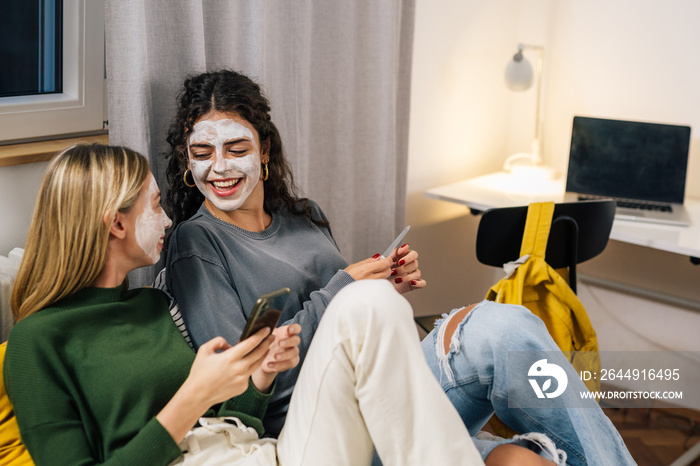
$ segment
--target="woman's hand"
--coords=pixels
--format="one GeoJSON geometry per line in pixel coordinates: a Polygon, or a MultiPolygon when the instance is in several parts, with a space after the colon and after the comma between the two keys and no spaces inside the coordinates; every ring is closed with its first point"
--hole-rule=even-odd
{"type": "Polygon", "coordinates": [[[275,338],[267,327],[232,347],[221,337],[214,338],[199,348],[188,378],[183,385],[192,383],[200,396],[206,399],[207,408],[212,405],[222,402],[243,393],[248,389],[250,376],[260,367],[268,353],[269,349],[275,338]]]}
{"type": "Polygon", "coordinates": [[[389,258],[392,260],[392,267],[390,279],[393,281],[394,286],[398,292],[405,293],[414,289],[426,287],[427,282],[421,278],[421,272],[419,268],[418,257],[417,251],[411,250],[409,244],[407,243],[392,252],[389,258]]]}
{"type": "Polygon", "coordinates": [[[205,413],[211,406],[243,393],[248,389],[250,379],[254,371],[258,369],[267,355],[269,348],[275,337],[271,335],[269,328],[265,327],[250,337],[232,347],[221,337],[214,338],[200,347],[190,370],[190,374],[172,398],[155,417],[168,432],[176,443],[180,443],[199,417],[205,413]]]}
{"type": "Polygon", "coordinates": [[[390,277],[391,273],[392,259],[388,258],[382,259],[380,254],[376,254],[370,258],[364,260],[350,265],[344,269],[349,274],[356,280],[371,279],[385,279],[390,277]]]}
{"type": "Polygon", "coordinates": [[[268,352],[262,364],[252,375],[252,380],[257,389],[263,393],[268,392],[277,374],[295,367],[300,363],[299,348],[301,327],[298,323],[286,326],[278,327],[273,332],[275,339],[268,352]]]}

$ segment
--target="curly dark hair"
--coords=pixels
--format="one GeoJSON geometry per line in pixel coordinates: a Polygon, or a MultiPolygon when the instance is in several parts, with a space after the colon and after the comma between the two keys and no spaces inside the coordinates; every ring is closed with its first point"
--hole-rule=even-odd
{"type": "Polygon", "coordinates": [[[284,154],[281,138],[278,129],[271,120],[269,102],[262,92],[260,86],[243,74],[229,70],[221,70],[188,77],[177,99],[177,112],[170,126],[167,140],[171,150],[164,155],[168,162],[166,172],[168,187],[165,202],[166,211],[173,221],[173,228],[194,215],[205,198],[198,189],[184,186],[183,177],[187,167],[187,139],[196,121],[204,115],[212,111],[227,113],[236,113],[249,122],[258,132],[261,146],[269,145],[269,179],[264,182],[264,209],[268,214],[285,206],[292,214],[305,216],[318,225],[327,226],[327,222],[314,218],[307,198],[299,198],[291,168],[284,154]]]}

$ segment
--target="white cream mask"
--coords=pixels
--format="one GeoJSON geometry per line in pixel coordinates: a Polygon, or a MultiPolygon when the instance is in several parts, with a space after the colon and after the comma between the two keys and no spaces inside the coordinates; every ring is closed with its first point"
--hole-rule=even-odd
{"type": "Polygon", "coordinates": [[[147,200],[143,211],[137,218],[135,224],[135,234],[137,243],[148,257],[156,264],[160,256],[160,249],[161,239],[166,229],[171,225],[171,221],[167,215],[161,210],[157,212],[153,209],[152,204],[153,197],[158,191],[157,183],[151,175],[147,200]]]}
{"type": "Polygon", "coordinates": [[[261,170],[261,161],[259,149],[250,129],[230,119],[223,119],[215,121],[201,121],[194,126],[188,142],[189,163],[196,186],[205,197],[221,211],[232,211],[237,209],[244,203],[259,181],[261,170]],[[224,155],[224,143],[243,138],[251,141],[253,149],[250,153],[240,157],[236,156],[224,155]],[[191,144],[206,144],[215,148],[213,153],[207,160],[196,160],[189,148],[191,144]]]}

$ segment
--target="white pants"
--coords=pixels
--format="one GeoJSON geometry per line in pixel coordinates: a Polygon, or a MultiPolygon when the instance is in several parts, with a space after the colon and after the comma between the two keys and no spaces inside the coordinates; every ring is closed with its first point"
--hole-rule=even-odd
{"type": "Polygon", "coordinates": [[[429,369],[422,351],[410,304],[385,280],[363,280],[347,286],[333,299],[325,312],[302,367],[291,401],[289,412],[278,442],[278,459],[282,466],[311,465],[370,465],[374,447],[385,465],[479,465],[483,463],[460,417],[429,369]]]}
{"type": "MultiPolygon", "coordinates": [[[[483,465],[482,461],[460,417],[431,372],[422,352],[410,305],[387,280],[363,280],[346,286],[330,303],[314,336],[295,387],[285,425],[277,442],[277,459],[282,466],[344,466],[370,465],[374,447],[385,466],[436,465],[483,465]]],[[[260,449],[251,449],[247,458],[230,464],[275,464],[275,460],[263,459],[270,444],[260,449]]],[[[209,460],[199,462],[193,457],[187,464],[220,464],[209,460]]]]}

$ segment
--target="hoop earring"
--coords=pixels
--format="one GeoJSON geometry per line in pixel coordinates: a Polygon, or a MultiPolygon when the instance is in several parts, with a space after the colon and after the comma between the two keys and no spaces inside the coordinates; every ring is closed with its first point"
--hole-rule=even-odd
{"type": "Polygon", "coordinates": [[[268,163],[263,163],[264,175],[262,179],[264,180],[262,181],[267,181],[269,177],[268,163]]]}
{"type": "Polygon", "coordinates": [[[191,173],[190,169],[188,169],[184,172],[183,177],[183,182],[185,185],[186,186],[190,188],[195,187],[196,185],[195,183],[189,184],[187,181],[187,176],[188,172],[191,173]]]}

